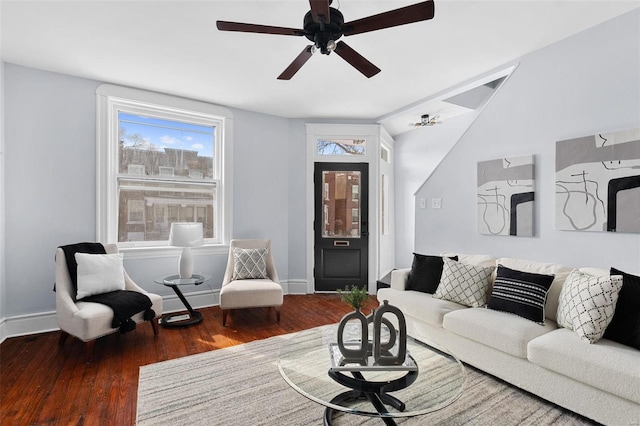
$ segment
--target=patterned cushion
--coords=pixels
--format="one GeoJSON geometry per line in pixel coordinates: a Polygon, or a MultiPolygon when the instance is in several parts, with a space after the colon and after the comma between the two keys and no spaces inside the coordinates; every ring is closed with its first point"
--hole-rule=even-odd
{"type": "Polygon", "coordinates": [[[544,324],[545,316],[545,305],[548,291],[554,279],[554,275],[538,274],[525,272],[508,268],[502,265],[498,265],[497,274],[489,302],[488,308],[505,312],[509,312],[540,324],[544,324]]]}
{"type": "Polygon", "coordinates": [[[443,258],[444,263],[441,281],[433,296],[432,297],[452,301],[466,306],[475,307],[481,307],[486,305],[487,301],[490,284],[490,279],[495,267],[483,267],[470,265],[454,261],[447,258],[443,258]]]}
{"type": "Polygon", "coordinates": [[[232,280],[253,279],[263,279],[267,277],[266,272],[266,262],[265,257],[267,253],[267,249],[265,248],[251,249],[233,248],[234,262],[234,268],[232,280]]]}
{"type": "Polygon", "coordinates": [[[557,318],[559,326],[574,330],[581,339],[590,343],[596,343],[603,335],[606,328],[613,318],[616,304],[622,284],[622,276],[598,277],[582,273],[577,270],[573,270],[564,284],[560,294],[557,318]]]}

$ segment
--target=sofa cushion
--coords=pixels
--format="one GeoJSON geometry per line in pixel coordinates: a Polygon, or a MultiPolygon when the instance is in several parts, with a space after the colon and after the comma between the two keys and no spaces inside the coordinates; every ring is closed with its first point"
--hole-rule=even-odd
{"type": "Polygon", "coordinates": [[[442,327],[451,332],[471,340],[478,342],[495,349],[520,358],[527,359],[527,344],[533,339],[556,329],[556,324],[552,321],[546,321],[544,326],[515,315],[483,308],[473,308],[451,312],[445,315],[442,327]]]}
{"type": "Polygon", "coordinates": [[[435,326],[442,326],[442,323],[444,315],[455,310],[468,309],[465,306],[449,301],[433,298],[433,294],[424,293],[413,291],[400,291],[389,288],[383,288],[378,291],[377,298],[381,304],[384,300],[388,300],[390,304],[399,308],[406,315],[435,326]]]}
{"type": "Polygon", "coordinates": [[[511,313],[541,324],[545,323],[545,304],[548,290],[555,276],[551,275],[537,274],[520,271],[508,268],[502,265],[498,265],[496,277],[490,299],[487,308],[511,313]]]}
{"type": "MultiPolygon", "coordinates": [[[[406,290],[413,290],[433,294],[438,286],[441,278],[443,267],[443,260],[441,256],[424,255],[415,253],[412,265],[406,285],[406,290]]],[[[452,257],[453,260],[458,260],[457,257],[452,257]]]]}
{"type": "Polygon", "coordinates": [[[618,342],[635,348],[640,350],[640,276],[629,274],[612,267],[610,270],[610,275],[619,275],[623,277],[622,289],[620,291],[614,315],[612,320],[605,331],[604,338],[618,342]]]}
{"type": "Polygon", "coordinates": [[[496,258],[489,255],[477,255],[457,253],[449,252],[445,252],[440,255],[451,258],[457,257],[460,262],[471,265],[485,267],[490,267],[496,265],[496,258]]]}
{"type": "Polygon", "coordinates": [[[267,278],[268,279],[235,280],[230,282],[222,287],[220,291],[220,308],[225,310],[230,309],[266,306],[281,306],[283,303],[283,291],[281,285],[267,278]]]}
{"type": "Polygon", "coordinates": [[[598,343],[590,345],[586,344],[574,333],[567,329],[559,329],[530,341],[528,345],[528,358],[530,362],[578,381],[640,404],[640,351],[606,339],[601,339],[598,343]]]}
{"type": "Polygon", "coordinates": [[[557,264],[537,262],[523,259],[503,258],[499,258],[496,262],[506,267],[517,270],[527,272],[539,274],[552,275],[555,277],[549,290],[547,296],[545,311],[546,318],[556,321],[559,295],[563,284],[570,273],[574,268],[557,264]]]}
{"type": "Polygon", "coordinates": [[[470,265],[455,261],[443,257],[444,264],[441,281],[434,294],[435,298],[447,300],[471,307],[478,307],[486,305],[490,288],[490,279],[493,273],[494,267],[483,267],[470,265]]]}
{"type": "Polygon", "coordinates": [[[575,331],[582,340],[591,343],[597,342],[603,335],[614,314],[619,292],[622,286],[622,276],[596,277],[573,270],[567,279],[561,291],[557,316],[558,325],[575,331]]]}

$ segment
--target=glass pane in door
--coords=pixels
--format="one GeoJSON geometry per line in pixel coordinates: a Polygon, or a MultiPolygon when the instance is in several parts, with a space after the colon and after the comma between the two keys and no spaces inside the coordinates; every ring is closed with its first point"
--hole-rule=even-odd
{"type": "Polygon", "coordinates": [[[360,194],[361,172],[357,171],[322,171],[324,194],[322,201],[323,205],[322,238],[361,238],[361,233],[360,194]]]}

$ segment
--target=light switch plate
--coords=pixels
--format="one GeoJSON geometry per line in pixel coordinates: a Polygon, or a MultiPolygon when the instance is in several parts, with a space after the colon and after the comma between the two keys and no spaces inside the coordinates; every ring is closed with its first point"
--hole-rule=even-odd
{"type": "Polygon", "coordinates": [[[426,199],[424,198],[420,198],[419,200],[419,204],[420,208],[425,209],[426,207],[426,199]]]}

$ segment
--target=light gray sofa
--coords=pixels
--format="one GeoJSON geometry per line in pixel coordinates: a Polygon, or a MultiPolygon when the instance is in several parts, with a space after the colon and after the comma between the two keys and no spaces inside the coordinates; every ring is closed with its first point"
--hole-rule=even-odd
{"type": "MultiPolygon", "coordinates": [[[[584,342],[571,330],[557,327],[556,321],[558,300],[563,283],[573,268],[560,265],[505,258],[496,259],[490,256],[446,253],[447,256],[457,255],[460,262],[481,266],[495,266],[499,264],[516,270],[556,276],[547,295],[545,326],[514,315],[485,308],[469,308],[450,301],[435,298],[430,294],[404,289],[411,269],[394,270],[392,274],[391,287],[378,290],[377,298],[381,303],[385,300],[401,309],[405,315],[408,334],[422,341],[446,348],[462,361],[565,408],[607,425],[640,425],[640,350],[604,339],[592,344],[584,342]]],[[[582,272],[594,275],[608,275],[608,271],[582,267],[582,272]]]]}

